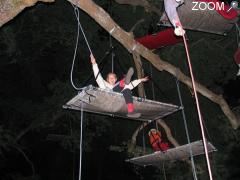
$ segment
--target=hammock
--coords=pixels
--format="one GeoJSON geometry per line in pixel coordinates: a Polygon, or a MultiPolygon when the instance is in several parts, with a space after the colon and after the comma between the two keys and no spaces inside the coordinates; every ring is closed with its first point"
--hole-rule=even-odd
{"type": "MultiPolygon", "coordinates": [[[[79,94],[65,104],[62,108],[80,111],[83,107],[83,111],[101,114],[126,118],[130,118],[126,116],[127,112],[127,107],[124,100],[123,95],[120,93],[109,91],[94,87],[90,85],[85,87],[79,94]]],[[[143,121],[149,121],[158,119],[164,117],[177,111],[181,109],[181,107],[170,104],[158,102],[156,101],[134,97],[133,96],[135,108],[137,112],[141,113],[141,117],[136,120],[143,121]]]]}

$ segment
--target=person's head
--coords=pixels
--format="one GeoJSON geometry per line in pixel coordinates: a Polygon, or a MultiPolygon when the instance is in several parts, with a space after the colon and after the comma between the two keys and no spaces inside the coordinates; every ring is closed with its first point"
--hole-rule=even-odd
{"type": "Polygon", "coordinates": [[[115,85],[116,81],[117,81],[117,77],[115,73],[108,73],[107,78],[106,79],[109,84],[114,85],[115,85]]]}
{"type": "Polygon", "coordinates": [[[149,133],[147,134],[150,136],[158,133],[159,135],[160,136],[161,136],[161,132],[155,129],[150,129],[149,133]]]}

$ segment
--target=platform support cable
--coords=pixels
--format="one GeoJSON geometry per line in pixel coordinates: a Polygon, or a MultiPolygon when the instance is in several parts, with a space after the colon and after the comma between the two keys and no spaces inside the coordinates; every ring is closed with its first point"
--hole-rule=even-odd
{"type": "Polygon", "coordinates": [[[80,137],[79,152],[79,180],[81,180],[82,172],[82,141],[83,137],[82,139],[83,135],[83,102],[81,102],[81,112],[80,127],[80,137]]]}
{"type": "Polygon", "coordinates": [[[163,172],[164,180],[167,180],[166,176],[165,167],[164,161],[162,166],[163,172]]]}
{"type": "Polygon", "coordinates": [[[190,144],[191,142],[190,143],[190,138],[188,128],[186,117],[183,104],[182,97],[179,85],[179,82],[177,78],[176,79],[176,83],[178,95],[180,103],[181,108],[182,107],[181,111],[184,122],[185,131],[186,133],[187,139],[189,146],[189,150],[190,154],[191,164],[193,175],[194,180],[195,180],[199,179],[197,177],[195,165],[193,155],[192,148],[190,144]]]}
{"type": "MultiPolygon", "coordinates": [[[[146,153],[146,148],[145,139],[145,135],[144,131],[145,133],[144,128],[143,126],[142,131],[142,139],[143,143],[142,141],[143,145],[143,151],[145,155],[146,153]]],[[[144,127],[144,122],[143,125],[144,127]]]]}

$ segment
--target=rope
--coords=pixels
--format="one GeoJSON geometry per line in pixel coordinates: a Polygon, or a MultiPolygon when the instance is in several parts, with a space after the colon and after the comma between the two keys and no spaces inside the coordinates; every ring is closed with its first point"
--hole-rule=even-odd
{"type": "Polygon", "coordinates": [[[208,154],[207,146],[204,130],[203,124],[203,120],[201,114],[199,102],[198,97],[196,90],[195,81],[192,69],[191,60],[190,61],[189,51],[186,40],[185,34],[183,33],[184,34],[183,37],[185,47],[188,63],[189,68],[192,82],[192,85],[194,93],[197,109],[198,116],[201,129],[201,131],[204,147],[205,154],[207,163],[208,171],[210,179],[211,180],[213,180],[212,176],[211,165],[210,167],[210,162],[208,154]]]}
{"type": "Polygon", "coordinates": [[[74,8],[75,15],[78,22],[78,26],[80,27],[81,31],[86,43],[89,50],[90,54],[93,54],[88,41],[85,34],[79,19],[79,11],[78,7],[72,4],[74,8]]]}
{"type": "MultiPolygon", "coordinates": [[[[191,164],[193,173],[193,177],[195,180],[199,179],[197,177],[195,165],[192,151],[192,147],[190,145],[189,148],[191,160],[191,164]]],[[[190,144],[190,139],[188,129],[186,118],[186,117],[185,113],[184,108],[182,108],[181,113],[182,111],[182,115],[184,122],[185,130],[187,138],[188,144],[190,144]]],[[[179,86],[179,82],[177,78],[176,77],[176,82],[178,94],[179,99],[181,107],[183,107],[183,106],[182,98],[179,86]]]]}
{"type": "MultiPolygon", "coordinates": [[[[98,74],[97,74],[95,79],[97,79],[97,78],[102,70],[104,68],[105,64],[103,64],[103,60],[107,58],[105,57],[108,57],[110,53],[110,50],[109,50],[105,52],[104,56],[100,59],[98,65],[99,63],[99,70],[98,74]]],[[[83,84],[83,86],[86,86],[93,77],[94,77],[93,72],[93,70],[83,84]]]]}
{"type": "MultiPolygon", "coordinates": [[[[75,163],[75,149],[73,145],[71,147],[73,152],[72,155],[72,167],[73,167],[74,167],[75,163]]],[[[72,122],[72,118],[68,118],[70,119],[69,123],[70,121],[70,134],[72,140],[73,138],[73,133],[72,122]]],[[[75,179],[75,170],[72,168],[72,174],[73,180],[75,179]]]]}
{"type": "MultiPolygon", "coordinates": [[[[114,73],[114,57],[115,55],[113,51],[112,50],[111,57],[111,72],[114,73]]],[[[113,49],[112,41],[111,34],[109,34],[110,48],[113,49]]]]}
{"type": "MultiPolygon", "coordinates": [[[[154,101],[155,99],[155,94],[154,85],[153,81],[151,81],[152,91],[152,97],[154,101]]],[[[153,77],[153,71],[151,63],[149,63],[150,69],[151,77],[153,77]]]]}
{"type": "MultiPolygon", "coordinates": [[[[70,77],[71,83],[74,89],[80,91],[78,90],[82,90],[82,88],[80,88],[76,87],[76,86],[73,81],[73,71],[75,63],[77,49],[79,37],[79,25],[77,31],[77,36],[75,46],[74,54],[72,62],[70,77]]],[[[76,12],[75,8],[74,7],[74,12],[77,19],[78,19],[79,15],[79,11],[76,12]]]]}
{"type": "Polygon", "coordinates": [[[163,171],[164,180],[167,180],[165,170],[164,161],[163,163],[163,167],[162,165],[163,171]]]}
{"type": "Polygon", "coordinates": [[[145,155],[146,153],[146,149],[145,140],[144,127],[144,123],[143,125],[142,133],[143,137],[143,151],[145,155]]]}
{"type": "Polygon", "coordinates": [[[82,141],[83,127],[83,104],[81,101],[81,113],[80,128],[80,148],[79,146],[80,150],[80,154],[79,167],[79,180],[81,180],[82,170],[82,141]]]}
{"type": "Polygon", "coordinates": [[[78,6],[76,6],[72,4],[72,5],[74,9],[74,13],[76,17],[78,23],[77,36],[75,45],[74,54],[72,62],[70,77],[71,83],[74,89],[78,90],[78,91],[83,89],[84,88],[80,88],[76,87],[76,86],[73,81],[73,71],[75,63],[76,56],[78,44],[79,38],[79,32],[81,28],[81,31],[85,40],[86,43],[90,52],[91,55],[92,53],[92,51],[89,45],[88,41],[86,37],[83,29],[80,22],[79,17],[79,11],[77,7],[78,6]]]}

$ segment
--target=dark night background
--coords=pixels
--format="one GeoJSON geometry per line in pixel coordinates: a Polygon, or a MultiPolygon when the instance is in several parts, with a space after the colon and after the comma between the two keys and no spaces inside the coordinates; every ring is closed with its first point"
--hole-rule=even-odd
{"type": "MultiPolygon", "coordinates": [[[[80,113],[62,109],[62,105],[77,94],[70,82],[70,74],[77,33],[77,23],[72,6],[68,1],[60,0],[52,4],[39,3],[32,8],[28,8],[0,29],[0,134],[0,180],[74,180],[78,179],[79,157],[80,113]]],[[[130,157],[126,150],[126,146],[136,128],[140,125],[140,122],[84,113],[84,123],[82,179],[112,180],[129,179],[164,179],[164,171],[167,179],[192,179],[191,167],[183,162],[170,163],[159,169],[151,167],[143,168],[124,162],[130,157]],[[119,146],[124,149],[120,152],[111,150],[110,146],[119,146]]],[[[193,31],[187,31],[189,45],[195,77],[201,83],[214,92],[223,95],[235,113],[239,116],[240,112],[240,78],[236,76],[238,68],[234,62],[233,55],[237,48],[236,31],[233,27],[227,36],[223,36],[193,31]]],[[[234,130],[218,106],[204,97],[199,96],[206,130],[207,137],[218,150],[210,155],[214,179],[219,180],[235,180],[240,179],[240,157],[239,130],[234,130]]],[[[129,31],[138,20],[144,18],[145,22],[138,25],[134,32],[135,37],[139,37],[159,31],[164,27],[157,26],[159,18],[156,14],[145,12],[143,8],[117,4],[113,1],[102,0],[95,2],[105,9],[124,30],[129,31]]],[[[87,15],[80,10],[80,19],[97,62],[110,47],[109,34],[87,15]]],[[[163,102],[179,105],[176,86],[174,77],[165,72],[160,72],[153,68],[153,78],[157,85],[155,89],[156,99],[163,102]]],[[[75,68],[73,74],[74,81],[77,86],[82,86],[92,70],[87,47],[82,35],[80,35],[75,68]]],[[[201,136],[194,100],[188,88],[180,82],[191,141],[200,140],[201,136]]],[[[183,43],[155,50],[160,57],[181,69],[185,74],[189,75],[183,43]]],[[[112,39],[115,55],[115,70],[118,76],[122,76],[125,69],[134,65],[131,56],[116,40],[112,39]]],[[[169,116],[165,119],[177,141],[181,144],[187,143],[182,117],[180,112],[169,116]]],[[[205,156],[197,156],[194,162],[203,169],[198,175],[199,179],[208,179],[205,156]]],[[[142,139],[146,138],[146,146],[150,147],[147,138],[147,131],[155,125],[151,124],[138,135],[137,146],[143,146],[142,139]]],[[[151,81],[145,84],[147,99],[153,99],[151,81]]],[[[103,76],[111,69],[111,58],[107,57],[104,64],[103,76]]],[[[143,59],[143,66],[146,72],[150,72],[150,64],[143,59]]],[[[93,78],[88,84],[95,84],[93,78]]],[[[161,4],[154,3],[161,8],[161,4]]]]}

